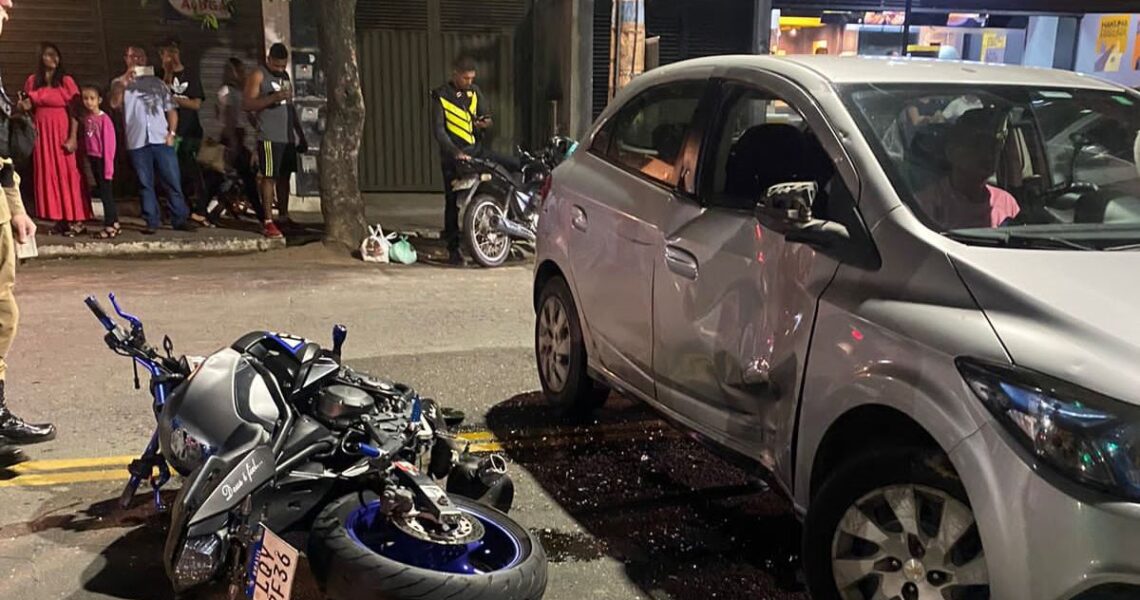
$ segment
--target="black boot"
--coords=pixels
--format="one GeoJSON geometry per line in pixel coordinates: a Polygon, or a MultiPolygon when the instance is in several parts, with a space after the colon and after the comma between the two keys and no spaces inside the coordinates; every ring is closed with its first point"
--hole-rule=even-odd
{"type": "Polygon", "coordinates": [[[4,381],[0,380],[0,438],[12,444],[28,444],[48,441],[55,438],[56,431],[53,424],[29,424],[13,414],[7,407],[6,401],[4,381]]]}
{"type": "Polygon", "coordinates": [[[0,468],[5,468],[28,461],[28,457],[23,452],[20,448],[6,443],[0,442],[0,468]]]}
{"type": "Polygon", "coordinates": [[[457,249],[449,249],[448,264],[452,266],[460,266],[464,265],[464,260],[459,250],[457,249]]]}

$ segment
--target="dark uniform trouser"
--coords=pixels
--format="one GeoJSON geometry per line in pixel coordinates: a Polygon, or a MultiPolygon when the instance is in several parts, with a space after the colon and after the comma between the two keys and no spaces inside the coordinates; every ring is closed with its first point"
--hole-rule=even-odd
{"type": "MultiPolygon", "coordinates": [[[[469,190],[458,193],[452,190],[452,183],[459,175],[460,163],[450,156],[441,156],[441,165],[444,184],[445,204],[443,237],[447,243],[448,251],[459,250],[459,195],[469,190]]],[[[494,161],[506,167],[513,172],[520,169],[519,161],[513,157],[501,154],[482,147],[474,149],[468,149],[468,154],[475,157],[494,161]]]]}
{"type": "Polygon", "coordinates": [[[13,294],[16,260],[14,239],[10,221],[0,224],[0,381],[4,380],[7,366],[5,360],[8,355],[16,333],[19,317],[19,311],[13,294]]]}

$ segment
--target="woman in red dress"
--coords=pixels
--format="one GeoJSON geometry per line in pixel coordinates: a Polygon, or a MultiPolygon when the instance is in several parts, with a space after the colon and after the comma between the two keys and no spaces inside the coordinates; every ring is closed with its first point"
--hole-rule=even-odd
{"type": "Polygon", "coordinates": [[[81,178],[76,157],[78,124],[75,112],[79,93],[76,83],[66,72],[62,64],[60,51],[54,44],[46,43],[41,46],[41,59],[35,73],[27,78],[24,88],[26,99],[21,102],[22,109],[32,112],[38,133],[33,154],[35,201],[38,218],[57,221],[52,232],[72,236],[83,233],[85,229],[83,222],[92,218],[91,208],[82,190],[81,178]]]}

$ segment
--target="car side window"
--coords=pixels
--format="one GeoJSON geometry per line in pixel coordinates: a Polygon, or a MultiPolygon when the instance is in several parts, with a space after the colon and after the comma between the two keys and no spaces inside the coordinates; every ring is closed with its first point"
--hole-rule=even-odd
{"type": "Polygon", "coordinates": [[[619,111],[595,139],[595,150],[603,154],[609,161],[640,173],[654,180],[669,186],[676,185],[675,166],[689,128],[705,90],[705,81],[668,84],[648,90],[635,98],[619,111]]]}
{"type": "Polygon", "coordinates": [[[718,124],[702,158],[702,197],[711,206],[750,211],[772,185],[797,181],[815,181],[820,187],[821,192],[837,178],[833,163],[799,111],[795,107],[767,92],[742,86],[729,86],[726,90],[718,124]]]}

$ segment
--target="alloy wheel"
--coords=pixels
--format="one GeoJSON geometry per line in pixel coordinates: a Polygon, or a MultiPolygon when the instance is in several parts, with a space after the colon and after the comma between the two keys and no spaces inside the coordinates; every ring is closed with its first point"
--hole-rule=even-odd
{"type": "Polygon", "coordinates": [[[849,507],[837,526],[832,543],[832,571],[840,597],[846,600],[984,600],[989,598],[989,579],[984,554],[973,513],[969,507],[944,491],[921,485],[894,485],[873,490],[849,507]]]}
{"type": "Polygon", "coordinates": [[[563,390],[568,380],[571,345],[571,337],[566,309],[561,299],[553,295],[546,298],[540,310],[538,336],[538,357],[540,371],[550,391],[558,393],[563,390]]]}

